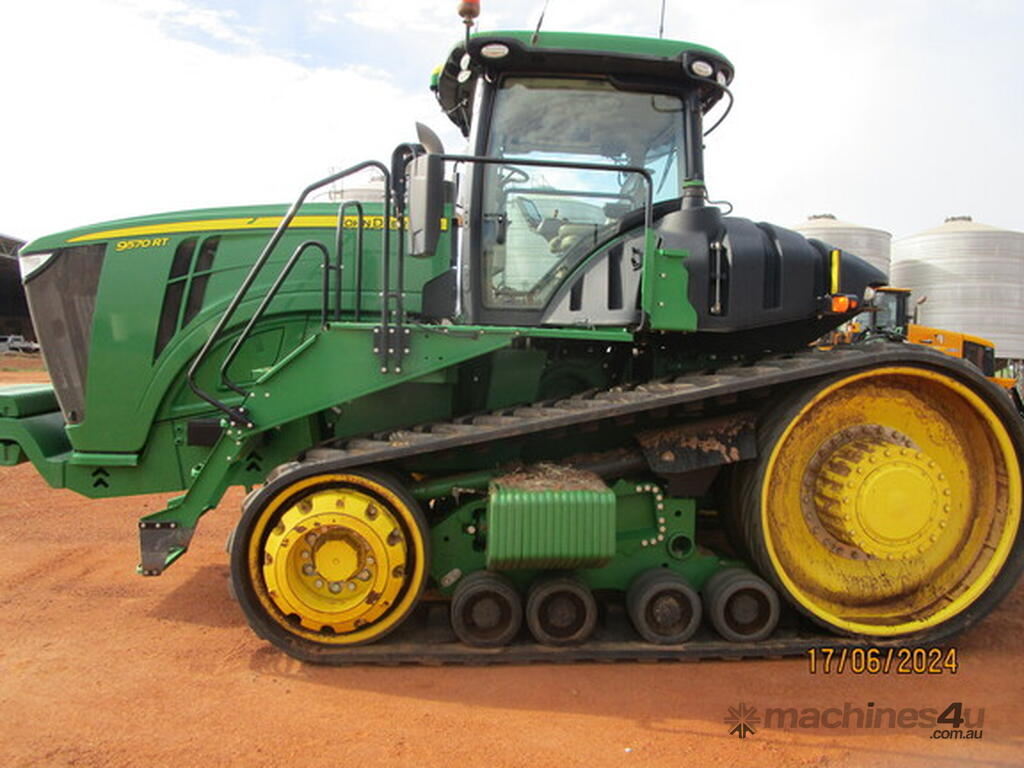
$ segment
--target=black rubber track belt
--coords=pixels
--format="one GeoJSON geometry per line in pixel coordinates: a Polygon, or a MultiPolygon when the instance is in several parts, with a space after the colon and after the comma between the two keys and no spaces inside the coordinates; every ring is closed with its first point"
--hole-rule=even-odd
{"type": "Polygon", "coordinates": [[[869,643],[862,639],[836,636],[824,632],[784,608],[782,621],[771,638],[754,642],[733,642],[724,640],[708,628],[702,627],[692,639],[680,645],[656,645],[643,641],[631,626],[623,608],[618,605],[607,606],[593,636],[584,645],[556,647],[535,643],[524,627],[516,641],[499,648],[476,648],[460,643],[450,628],[446,603],[423,603],[392,633],[371,644],[313,651],[306,644],[288,647],[287,653],[308,662],[334,666],[357,665],[397,666],[404,665],[476,665],[599,662],[655,662],[779,658],[806,655],[810,649],[833,649],[872,648],[882,649],[915,646],[919,643],[888,639],[869,643]]]}
{"type": "MultiPolygon", "coordinates": [[[[280,465],[271,472],[265,485],[246,498],[246,505],[266,494],[274,494],[304,477],[358,467],[367,468],[401,458],[513,438],[675,406],[694,403],[888,365],[914,365],[938,369],[990,393],[992,399],[1006,396],[968,363],[919,346],[901,343],[880,342],[831,350],[814,350],[764,358],[751,365],[732,365],[711,371],[692,373],[521,407],[349,440],[341,447],[310,450],[303,460],[280,465]]],[[[831,635],[784,606],[781,624],[770,639],[747,643],[724,641],[706,627],[684,645],[660,646],[641,641],[619,605],[605,606],[597,631],[584,646],[554,647],[535,644],[524,629],[519,640],[498,649],[472,648],[457,641],[449,626],[446,603],[426,601],[390,635],[370,645],[318,650],[297,644],[287,649],[293,656],[320,664],[434,665],[447,664],[550,663],[765,658],[801,655],[813,648],[879,648],[916,646],[926,638],[868,640],[831,635]]],[[[972,622],[967,621],[953,631],[927,637],[929,644],[940,644],[972,622]]]]}

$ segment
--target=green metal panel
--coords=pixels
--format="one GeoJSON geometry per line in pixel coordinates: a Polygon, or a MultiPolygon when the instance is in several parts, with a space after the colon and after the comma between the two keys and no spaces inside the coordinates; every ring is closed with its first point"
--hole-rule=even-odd
{"type": "MultiPolygon", "coordinates": [[[[82,452],[142,452],[153,422],[188,415],[217,416],[185,386],[184,372],[206,339],[255,258],[288,207],[279,205],[224,208],[161,214],[93,225],[41,238],[30,244],[28,251],[41,251],[92,243],[108,243],[97,293],[87,371],[85,420],[68,428],[68,437],[75,449],[82,452]],[[219,238],[211,272],[197,271],[198,255],[187,265],[187,274],[170,279],[170,267],[182,242],[192,237],[200,246],[211,238],[219,238]],[[172,283],[184,287],[175,333],[157,355],[156,340],[165,298],[172,283]],[[185,307],[197,274],[209,275],[198,312],[185,323],[185,307]]],[[[297,265],[266,315],[237,357],[230,372],[232,379],[242,384],[255,380],[261,371],[277,365],[319,329],[322,270],[317,258],[310,256],[297,265]]],[[[198,373],[199,385],[237,406],[233,393],[219,386],[218,367],[243,322],[248,318],[298,243],[311,239],[324,243],[333,256],[338,205],[314,203],[304,206],[238,312],[236,320],[198,373]]],[[[381,204],[365,204],[365,254],[362,275],[362,306],[368,320],[379,311],[381,238],[384,223],[381,204]]],[[[445,228],[435,259],[408,259],[405,263],[406,309],[413,313],[419,309],[421,285],[450,268],[450,228],[445,228]]],[[[355,215],[345,219],[346,266],[343,284],[343,304],[349,314],[354,304],[355,215]]]]}
{"type": "Polygon", "coordinates": [[[645,260],[643,270],[642,302],[644,310],[650,319],[651,328],[655,330],[694,331],[697,327],[697,313],[689,300],[688,284],[689,274],[685,264],[688,251],[653,248],[654,232],[648,231],[646,253],[654,256],[645,260]]]}
{"type": "MultiPolygon", "coordinates": [[[[722,557],[697,544],[696,517],[697,502],[691,498],[657,497],[662,493],[656,484],[619,481],[611,489],[615,497],[615,553],[613,558],[599,566],[578,568],[572,572],[594,590],[625,590],[637,575],[652,568],[665,568],[682,576],[698,590],[711,575],[721,568],[744,565],[741,561],[722,557]]],[[[477,570],[497,567],[490,565],[491,552],[484,547],[494,539],[493,525],[494,495],[487,499],[475,499],[463,505],[432,527],[432,544],[431,572],[443,594],[451,594],[461,579],[477,570]]],[[[504,572],[520,590],[525,590],[551,566],[546,565],[529,568],[516,566],[504,572]]],[[[484,475],[460,477],[457,483],[476,488],[484,475]]],[[[431,490],[443,494],[446,490],[426,484],[418,489],[421,494],[431,490]]]]}
{"type": "Polygon", "coordinates": [[[573,490],[528,491],[498,487],[491,497],[488,518],[487,543],[487,567],[492,570],[515,569],[569,569],[602,567],[614,557],[616,546],[616,496],[611,491],[573,490]]]}
{"type": "Polygon", "coordinates": [[[26,455],[19,444],[11,441],[0,441],[0,466],[14,466],[28,460],[26,455]]]}
{"type": "Polygon", "coordinates": [[[32,462],[36,469],[52,487],[65,487],[66,457],[70,447],[65,433],[63,416],[59,410],[21,418],[0,418],[0,445],[3,445],[2,457],[4,465],[18,464],[26,458],[32,462]]]}
{"type": "Polygon", "coordinates": [[[53,387],[49,385],[37,384],[7,386],[0,388],[0,417],[15,418],[21,418],[59,410],[53,387]]]}

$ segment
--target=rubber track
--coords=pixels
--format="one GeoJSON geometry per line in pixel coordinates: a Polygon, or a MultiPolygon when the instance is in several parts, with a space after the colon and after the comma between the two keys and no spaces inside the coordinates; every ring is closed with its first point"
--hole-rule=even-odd
{"type": "Polygon", "coordinates": [[[373,644],[312,653],[306,647],[294,646],[287,652],[307,662],[335,666],[358,665],[396,666],[405,665],[474,665],[597,662],[601,663],[760,659],[806,656],[809,649],[878,648],[900,647],[916,643],[897,640],[884,640],[868,643],[861,639],[836,636],[824,633],[784,609],[783,622],[770,639],[754,642],[729,642],[718,637],[713,630],[703,626],[692,640],[680,645],[654,645],[639,639],[620,606],[612,606],[589,641],[581,646],[560,647],[546,646],[532,641],[525,628],[518,640],[501,648],[475,648],[460,643],[449,628],[446,604],[429,604],[404,622],[395,632],[373,644]]]}
{"type": "Polygon", "coordinates": [[[698,372],[520,407],[502,409],[488,414],[472,416],[348,440],[341,448],[321,448],[309,450],[302,461],[282,464],[268,475],[268,484],[284,473],[299,472],[299,476],[387,462],[401,458],[469,446],[636,414],[662,408],[699,402],[881,364],[923,363],[949,369],[961,375],[970,367],[968,363],[919,346],[899,343],[877,343],[863,347],[827,351],[815,350],[761,359],[756,365],[727,367],[708,372],[698,372]]]}
{"type": "MultiPolygon", "coordinates": [[[[923,364],[992,386],[965,362],[925,348],[899,343],[877,343],[858,348],[815,350],[761,359],[753,366],[734,365],[709,372],[693,373],[527,406],[350,440],[341,448],[311,449],[303,460],[280,465],[269,474],[266,485],[246,498],[246,505],[264,491],[272,493],[302,477],[360,466],[366,467],[413,455],[448,450],[744,393],[886,364],[923,364]]],[[[427,602],[392,634],[370,645],[312,652],[302,645],[288,649],[292,655],[314,663],[340,665],[467,664],[471,665],[549,663],[765,658],[802,655],[812,648],[882,648],[914,645],[914,641],[849,638],[825,633],[784,606],[782,622],[771,639],[750,643],[727,642],[704,627],[693,640],[678,646],[659,646],[640,641],[620,607],[610,606],[592,639],[580,647],[549,647],[524,639],[498,649],[471,648],[457,641],[449,628],[444,604],[427,602]]]]}

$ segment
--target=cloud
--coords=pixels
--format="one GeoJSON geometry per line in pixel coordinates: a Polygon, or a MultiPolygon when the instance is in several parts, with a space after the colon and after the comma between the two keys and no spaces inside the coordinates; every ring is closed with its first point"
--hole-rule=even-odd
{"type": "Polygon", "coordinates": [[[0,47],[0,68],[22,74],[7,81],[5,97],[20,113],[5,124],[4,184],[0,186],[2,229],[25,238],[97,221],[163,210],[290,200],[310,181],[367,157],[387,158],[394,144],[412,137],[414,119],[440,123],[433,97],[424,87],[414,94],[359,66],[307,67],[262,52],[252,44],[246,53],[220,51],[168,35],[166,22],[195,24],[235,41],[235,35],[206,13],[187,13],[178,2],[73,3],[62,8],[56,25],[52,8],[27,3],[0,8],[0,26],[27,30],[0,47]]]}
{"type": "MultiPolygon", "coordinates": [[[[456,150],[459,140],[425,88],[427,74],[463,32],[453,2],[342,0],[250,1],[230,4],[219,0],[65,0],[65,2],[0,4],[0,26],[14,31],[0,48],[6,103],[0,230],[25,237],[104,219],[169,209],[289,199],[310,180],[365,157],[387,158],[394,144],[412,138],[414,120],[428,122],[456,150]]],[[[665,36],[692,40],[721,49],[737,65],[735,110],[707,142],[707,175],[713,197],[732,199],[738,214],[789,225],[814,212],[831,211],[842,218],[907,234],[935,225],[949,213],[971,213],[980,221],[1024,230],[1015,184],[1023,165],[1019,137],[1024,127],[1024,104],[1017,98],[1024,54],[1017,38],[1024,22],[1024,7],[1012,0],[925,2],[921,0],[826,2],[727,0],[701,5],[667,0],[665,36]]],[[[661,0],[633,2],[550,0],[543,29],[657,35],[661,0]]],[[[485,0],[481,28],[533,28],[544,3],[485,0]]]]}

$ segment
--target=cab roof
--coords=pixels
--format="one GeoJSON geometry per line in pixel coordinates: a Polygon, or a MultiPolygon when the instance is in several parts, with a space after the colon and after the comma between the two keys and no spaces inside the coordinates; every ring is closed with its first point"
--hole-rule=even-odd
{"type": "MultiPolygon", "coordinates": [[[[712,48],[688,42],[655,38],[564,32],[496,31],[473,34],[469,41],[469,66],[493,76],[501,73],[632,76],[673,84],[688,84],[701,88],[705,113],[715,104],[723,93],[717,82],[727,86],[732,80],[735,69],[726,57],[712,48]],[[698,76],[691,68],[698,61],[706,62],[712,69],[708,76],[698,76]],[[480,52],[486,47],[492,52],[503,44],[509,52],[499,57],[488,56],[480,52]]],[[[431,83],[443,110],[466,133],[469,126],[469,106],[477,78],[462,76],[466,44],[463,40],[453,47],[444,64],[433,73],[431,83]]]]}

